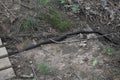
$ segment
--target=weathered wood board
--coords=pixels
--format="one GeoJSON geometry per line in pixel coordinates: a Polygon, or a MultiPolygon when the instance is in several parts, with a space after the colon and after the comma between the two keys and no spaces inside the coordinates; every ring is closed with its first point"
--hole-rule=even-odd
{"type": "Polygon", "coordinates": [[[14,72],[12,68],[10,68],[0,71],[0,80],[4,80],[9,79],[13,77],[15,77],[15,76],[14,72]]]}
{"type": "Polygon", "coordinates": [[[2,42],[0,38],[0,45],[2,45],[2,42]]]}
{"type": "MultiPolygon", "coordinates": [[[[15,77],[15,74],[10,61],[8,57],[6,56],[8,55],[7,51],[5,47],[1,47],[0,50],[0,80],[5,80],[10,78],[15,77]]],[[[0,38],[0,45],[2,45],[2,42],[0,38]]]]}
{"type": "Polygon", "coordinates": [[[2,58],[8,55],[7,51],[5,47],[1,47],[3,48],[0,48],[0,58],[2,58]]]}
{"type": "Polygon", "coordinates": [[[10,68],[11,66],[11,64],[8,57],[0,59],[0,70],[7,69],[5,68],[10,68]]]}

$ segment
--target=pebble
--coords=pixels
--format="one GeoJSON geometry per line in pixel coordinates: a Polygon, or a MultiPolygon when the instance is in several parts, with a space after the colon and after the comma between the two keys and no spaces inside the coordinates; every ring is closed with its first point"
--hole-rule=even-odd
{"type": "Polygon", "coordinates": [[[34,62],[30,61],[28,62],[31,64],[34,62]]]}
{"type": "Polygon", "coordinates": [[[95,34],[89,34],[88,36],[87,34],[87,39],[91,39],[95,38],[95,34]]]}
{"type": "Polygon", "coordinates": [[[16,67],[20,68],[22,66],[19,65],[16,67]]]}
{"type": "Polygon", "coordinates": [[[80,47],[85,47],[87,45],[87,41],[83,41],[80,43],[80,47]]]}

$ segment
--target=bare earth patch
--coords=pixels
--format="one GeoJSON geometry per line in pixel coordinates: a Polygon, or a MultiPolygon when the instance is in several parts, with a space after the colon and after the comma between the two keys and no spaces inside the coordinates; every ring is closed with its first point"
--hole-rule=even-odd
{"type": "MultiPolygon", "coordinates": [[[[28,51],[21,53],[19,57],[15,59],[12,59],[16,57],[15,56],[11,57],[11,61],[13,62],[13,66],[16,65],[15,68],[16,73],[20,76],[24,78],[28,78],[27,77],[23,75],[31,76],[29,75],[33,74],[32,70],[30,66],[30,64],[31,60],[33,65],[34,64],[33,68],[35,69],[35,73],[38,79],[41,80],[118,80],[120,79],[119,66],[114,66],[112,61],[112,57],[111,57],[105,53],[105,48],[106,46],[102,44],[96,39],[81,39],[81,36],[79,35],[76,36],[74,36],[65,40],[65,41],[67,41],[62,44],[52,44],[44,45],[38,48],[28,51]],[[38,68],[40,64],[44,64],[48,66],[50,68],[50,72],[49,72],[46,74],[41,73],[38,69],[38,68]],[[66,42],[73,41],[74,40],[78,42],[74,42],[68,43],[66,42]],[[96,61],[95,65],[94,66],[94,61],[96,61]],[[21,58],[20,60],[18,59],[21,58]],[[17,66],[16,64],[17,62],[17,66]],[[112,74],[111,72],[112,70],[112,74]],[[115,72],[115,76],[114,74],[115,72]]],[[[86,37],[96,37],[92,34],[91,34],[86,37]]],[[[114,51],[113,56],[115,53],[114,51]]],[[[32,76],[31,77],[32,79],[32,76]]]]}
{"type": "MultiPolygon", "coordinates": [[[[103,44],[98,40],[94,34],[85,35],[81,34],[73,36],[72,36],[68,38],[64,41],[59,43],[43,45],[39,47],[16,55],[10,56],[10,59],[14,69],[16,76],[15,78],[9,80],[120,80],[120,50],[109,45],[113,44],[111,43],[107,43],[103,44]],[[115,50],[111,52],[111,48],[115,50]]],[[[6,40],[8,39],[3,40],[7,44],[11,43],[12,44],[7,46],[8,52],[13,50],[13,52],[16,48],[20,49],[30,45],[33,44],[33,39],[35,42],[40,41],[53,37],[56,35],[58,36],[63,34],[64,33],[60,32],[55,28],[42,19],[40,14],[38,13],[43,11],[42,10],[37,8],[39,4],[37,1],[39,0],[0,0],[1,1],[7,6],[5,7],[0,4],[0,32],[1,38],[4,37],[3,33],[13,37],[13,40],[6,40]],[[31,28],[34,28],[25,32],[21,31],[21,27],[24,29],[25,25],[23,28],[22,23],[24,19],[28,19],[28,23],[31,18],[30,22],[35,22],[35,25],[31,26],[31,28]],[[28,36],[24,36],[26,35],[30,35],[30,37],[28,36]],[[39,39],[34,38],[32,37],[36,37],[39,39]],[[17,37],[20,36],[23,35],[22,37],[17,37]],[[47,34],[48,36],[45,35],[47,34]]],[[[79,29],[79,30],[83,30],[87,28],[88,24],[94,30],[96,30],[102,33],[104,33],[119,32],[120,30],[119,22],[120,22],[119,8],[119,4],[120,4],[119,0],[117,0],[113,6],[112,8],[112,6],[108,6],[106,2],[102,5],[99,4],[99,0],[93,0],[92,2],[84,0],[65,0],[70,3],[61,4],[60,5],[59,0],[54,0],[57,7],[57,9],[62,12],[60,13],[65,13],[67,17],[71,19],[73,23],[73,27],[69,30],[66,32],[73,32],[79,29]],[[80,10],[81,11],[77,14],[78,13],[73,13],[70,7],[74,3],[79,5],[78,10],[80,10]],[[113,13],[109,14],[109,8],[110,9],[117,12],[113,13]],[[109,20],[109,16],[111,15],[113,14],[112,19],[110,18],[109,20]],[[108,11],[103,12],[105,7],[108,11]],[[118,1],[118,5],[116,2],[118,1]],[[82,3],[83,5],[79,4],[82,3]]],[[[120,43],[119,39],[120,37],[120,36],[115,34],[112,38],[110,34],[108,37],[109,38],[115,42],[120,43]]],[[[107,0],[101,0],[101,3],[105,1],[107,0]]],[[[112,5],[112,3],[109,3],[109,5],[112,5]]],[[[100,40],[104,42],[104,39],[100,40]]],[[[109,0],[110,2],[113,0],[109,0]]]]}

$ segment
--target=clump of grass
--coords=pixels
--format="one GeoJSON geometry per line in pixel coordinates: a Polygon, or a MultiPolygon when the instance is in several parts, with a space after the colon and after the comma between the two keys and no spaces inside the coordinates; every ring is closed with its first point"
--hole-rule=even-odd
{"type": "Polygon", "coordinates": [[[112,54],[113,56],[114,50],[114,49],[110,47],[109,47],[105,49],[105,52],[106,54],[111,56],[112,54]]]}
{"type": "Polygon", "coordinates": [[[98,62],[96,59],[92,62],[93,67],[94,66],[96,66],[98,62]]]}
{"type": "Polygon", "coordinates": [[[40,65],[39,63],[38,69],[42,74],[46,74],[50,73],[51,70],[50,67],[43,63],[41,63],[40,65]]]}
{"type": "Polygon", "coordinates": [[[73,13],[78,13],[79,11],[79,5],[77,4],[72,4],[71,9],[73,13]]]}
{"type": "Polygon", "coordinates": [[[25,31],[27,31],[33,29],[34,24],[35,24],[33,19],[29,17],[30,18],[26,18],[22,20],[21,26],[20,30],[25,31]]]}
{"type": "Polygon", "coordinates": [[[60,0],[61,5],[62,4],[65,4],[67,2],[64,0],[60,0]]]}
{"type": "MultiPolygon", "coordinates": [[[[42,16],[42,17],[46,22],[50,24],[56,29],[63,32],[68,30],[72,27],[72,23],[70,19],[69,19],[60,12],[55,6],[53,1],[51,0],[40,0],[40,4],[41,8],[40,6],[40,11],[43,11],[39,13],[41,14],[38,15],[42,16]]],[[[61,3],[64,3],[64,0],[61,0],[61,3]]]]}
{"type": "Polygon", "coordinates": [[[64,31],[68,30],[72,27],[72,23],[71,20],[64,16],[63,16],[61,12],[54,8],[53,7],[50,11],[49,9],[49,12],[45,14],[44,15],[45,18],[44,19],[55,28],[63,32],[64,31]]]}

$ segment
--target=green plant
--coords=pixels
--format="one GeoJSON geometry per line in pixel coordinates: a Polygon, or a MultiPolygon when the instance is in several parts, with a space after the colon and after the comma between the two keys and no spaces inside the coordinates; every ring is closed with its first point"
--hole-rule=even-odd
{"type": "MultiPolygon", "coordinates": [[[[69,30],[72,26],[72,21],[65,16],[58,10],[54,4],[55,3],[51,0],[40,0],[40,2],[41,6],[39,7],[40,11],[38,12],[38,16],[41,16],[41,19],[45,20],[47,23],[52,25],[52,26],[60,31],[63,31],[61,32],[69,30]]],[[[60,0],[62,4],[63,2],[64,4],[65,0],[60,0]]]]}
{"type": "Polygon", "coordinates": [[[71,7],[72,12],[75,13],[79,12],[79,5],[77,4],[73,4],[71,7]]]}
{"type": "Polygon", "coordinates": [[[41,73],[46,74],[48,74],[50,71],[51,70],[50,67],[49,68],[46,64],[42,63],[40,65],[39,63],[38,69],[41,73]]]}
{"type": "Polygon", "coordinates": [[[98,62],[96,59],[95,59],[92,64],[94,66],[96,66],[98,62]]]}
{"type": "Polygon", "coordinates": [[[65,4],[66,1],[64,0],[60,0],[61,5],[62,4],[65,4]]]}
{"type": "Polygon", "coordinates": [[[114,49],[110,47],[109,47],[105,49],[105,53],[108,55],[112,55],[114,51],[114,49]]]}
{"type": "Polygon", "coordinates": [[[48,4],[49,2],[50,4],[51,0],[39,0],[40,5],[45,6],[49,5],[48,4]]]}
{"type": "Polygon", "coordinates": [[[49,12],[45,14],[44,15],[44,19],[55,28],[60,30],[61,31],[65,31],[71,28],[72,27],[72,23],[71,20],[66,17],[62,15],[62,13],[57,10],[58,9],[52,8],[53,9],[49,10],[49,12]]]}
{"type": "Polygon", "coordinates": [[[22,20],[21,26],[20,30],[25,31],[32,29],[33,29],[34,24],[35,24],[32,18],[28,17],[30,18],[26,18],[22,20]]]}

